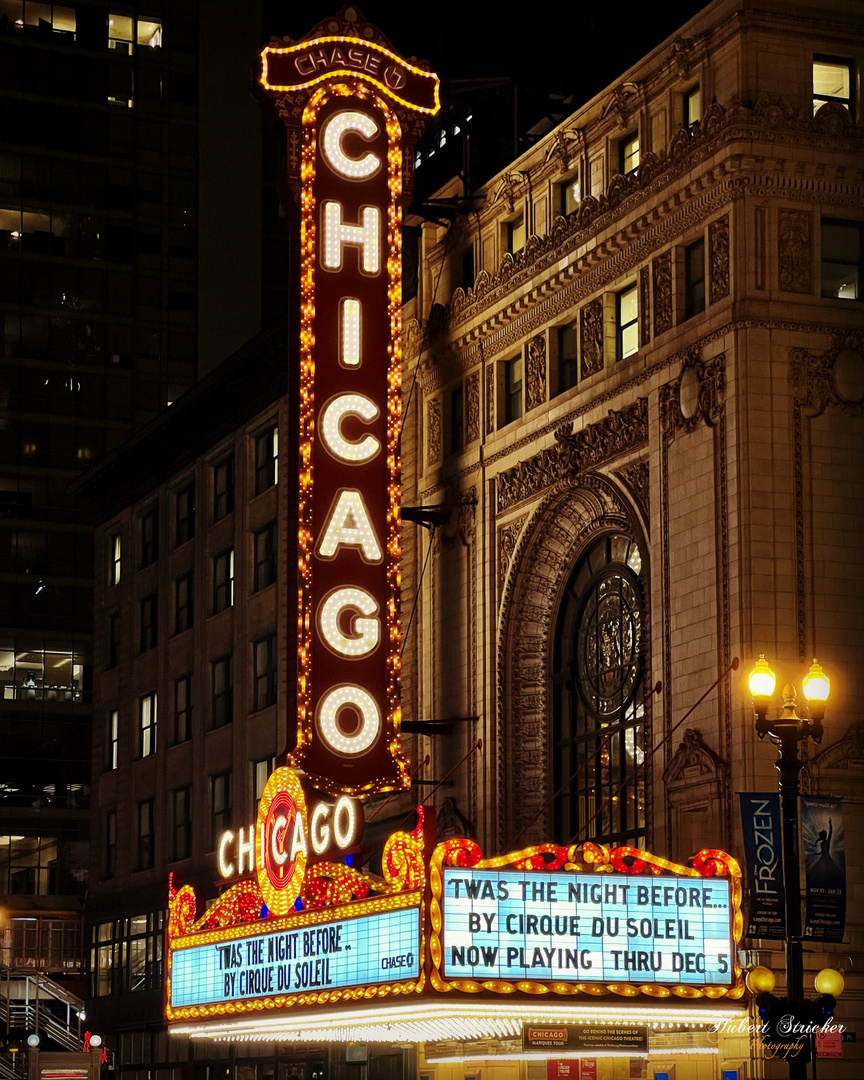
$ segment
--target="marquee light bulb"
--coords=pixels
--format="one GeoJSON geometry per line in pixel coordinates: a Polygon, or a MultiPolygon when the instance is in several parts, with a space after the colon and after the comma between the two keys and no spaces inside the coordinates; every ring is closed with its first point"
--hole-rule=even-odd
{"type": "Polygon", "coordinates": [[[378,134],[378,125],[368,115],[354,111],[343,111],[332,116],[324,124],[322,130],[323,153],[326,161],[337,174],[349,180],[364,180],[372,177],[381,169],[381,159],[370,150],[359,158],[351,158],[346,155],[342,147],[343,137],[350,132],[359,134],[369,141],[378,134]]]}
{"type": "Polygon", "coordinates": [[[343,210],[342,204],[336,200],[326,200],[322,202],[323,225],[323,245],[322,264],[325,269],[337,271],[342,268],[342,246],[348,244],[361,247],[361,269],[364,274],[376,277],[380,271],[380,210],[372,205],[363,207],[361,213],[361,224],[355,225],[344,223],[342,218],[343,210]]]}
{"type": "Polygon", "coordinates": [[[353,658],[358,658],[371,654],[378,646],[380,639],[380,619],[371,617],[379,613],[379,605],[366,590],[355,587],[344,587],[331,592],[319,609],[319,625],[322,636],[329,647],[340,655],[353,658]],[[353,611],[364,617],[353,617],[350,636],[343,633],[340,623],[342,615],[347,611],[353,611]]]}
{"type": "Polygon", "coordinates": [[[338,753],[355,756],[364,752],[372,746],[380,733],[381,717],[377,704],[368,692],[356,685],[341,685],[333,688],[322,697],[319,707],[317,722],[320,735],[329,746],[338,753]],[[338,713],[345,707],[351,707],[359,713],[361,720],[359,728],[350,735],[344,734],[338,724],[338,713]]]}
{"type": "Polygon", "coordinates": [[[373,401],[365,395],[357,393],[345,393],[333,398],[323,408],[320,418],[321,431],[325,446],[334,457],[349,464],[358,464],[370,461],[376,457],[381,447],[380,441],[372,435],[367,435],[357,443],[347,440],[341,432],[341,425],[346,416],[356,416],[367,422],[372,422],[379,416],[380,411],[373,401]]]}

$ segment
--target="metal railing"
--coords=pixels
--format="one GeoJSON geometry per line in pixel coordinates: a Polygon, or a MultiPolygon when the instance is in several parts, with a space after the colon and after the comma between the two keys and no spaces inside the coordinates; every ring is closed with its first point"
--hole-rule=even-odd
{"type": "MultiPolygon", "coordinates": [[[[41,973],[17,971],[3,965],[0,969],[0,1022],[9,1030],[24,1031],[42,1036],[69,1051],[81,1051],[82,1045],[80,1013],[84,1008],[84,1001],[41,973]]],[[[14,1061],[0,1058],[0,1074],[11,1080],[18,1075],[14,1071],[17,1064],[13,1059],[19,1055],[10,1055],[14,1061]]]]}

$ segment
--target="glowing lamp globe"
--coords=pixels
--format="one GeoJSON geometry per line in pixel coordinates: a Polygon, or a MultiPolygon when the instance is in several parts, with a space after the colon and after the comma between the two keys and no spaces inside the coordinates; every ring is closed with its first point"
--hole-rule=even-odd
{"type": "Polygon", "coordinates": [[[830,995],[836,998],[840,996],[844,990],[845,984],[844,978],[840,972],[834,969],[827,968],[821,970],[816,976],[814,981],[815,989],[821,994],[825,994],[830,995]]]}
{"type": "Polygon", "coordinates": [[[758,966],[749,971],[746,977],[746,986],[753,994],[771,993],[775,986],[776,981],[774,973],[769,969],[763,966],[758,966]]]}
{"type": "Polygon", "coordinates": [[[764,654],[761,654],[748,678],[749,689],[753,698],[769,698],[773,696],[776,684],[776,676],[770,668],[764,654]]]}
{"type": "Polygon", "coordinates": [[[40,1038],[38,1034],[31,1034],[27,1040],[28,1046],[32,1048],[37,1048],[40,1044],[40,1038]]]}
{"type": "Polygon", "coordinates": [[[830,681],[823,671],[821,666],[815,659],[802,685],[803,691],[809,702],[825,702],[830,694],[830,681]]]}

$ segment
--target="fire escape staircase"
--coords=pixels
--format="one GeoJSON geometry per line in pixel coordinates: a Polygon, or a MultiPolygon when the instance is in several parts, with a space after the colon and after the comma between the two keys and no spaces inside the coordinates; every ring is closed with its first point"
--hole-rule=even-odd
{"type": "Polygon", "coordinates": [[[80,1014],[84,1009],[84,1001],[45,975],[31,970],[22,970],[0,965],[0,1037],[5,1045],[0,1055],[0,1080],[23,1080],[27,1070],[27,1037],[38,1034],[43,1050],[47,1043],[71,1052],[81,1051],[83,1042],[80,1014]]]}

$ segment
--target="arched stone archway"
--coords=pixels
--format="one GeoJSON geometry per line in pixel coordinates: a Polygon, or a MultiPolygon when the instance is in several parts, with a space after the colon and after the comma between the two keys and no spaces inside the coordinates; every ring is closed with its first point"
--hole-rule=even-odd
{"type": "MultiPolygon", "coordinates": [[[[592,473],[559,482],[549,491],[534,512],[515,547],[504,582],[497,626],[497,790],[498,800],[497,845],[499,851],[548,840],[549,810],[545,808],[551,797],[550,766],[551,725],[550,672],[552,641],[561,599],[579,557],[597,536],[620,530],[634,537],[643,551],[648,552],[640,522],[623,489],[607,477],[592,473]]],[[[647,559],[641,574],[647,596],[647,559]]],[[[650,731],[650,711],[646,707],[646,721],[650,731]]]]}

